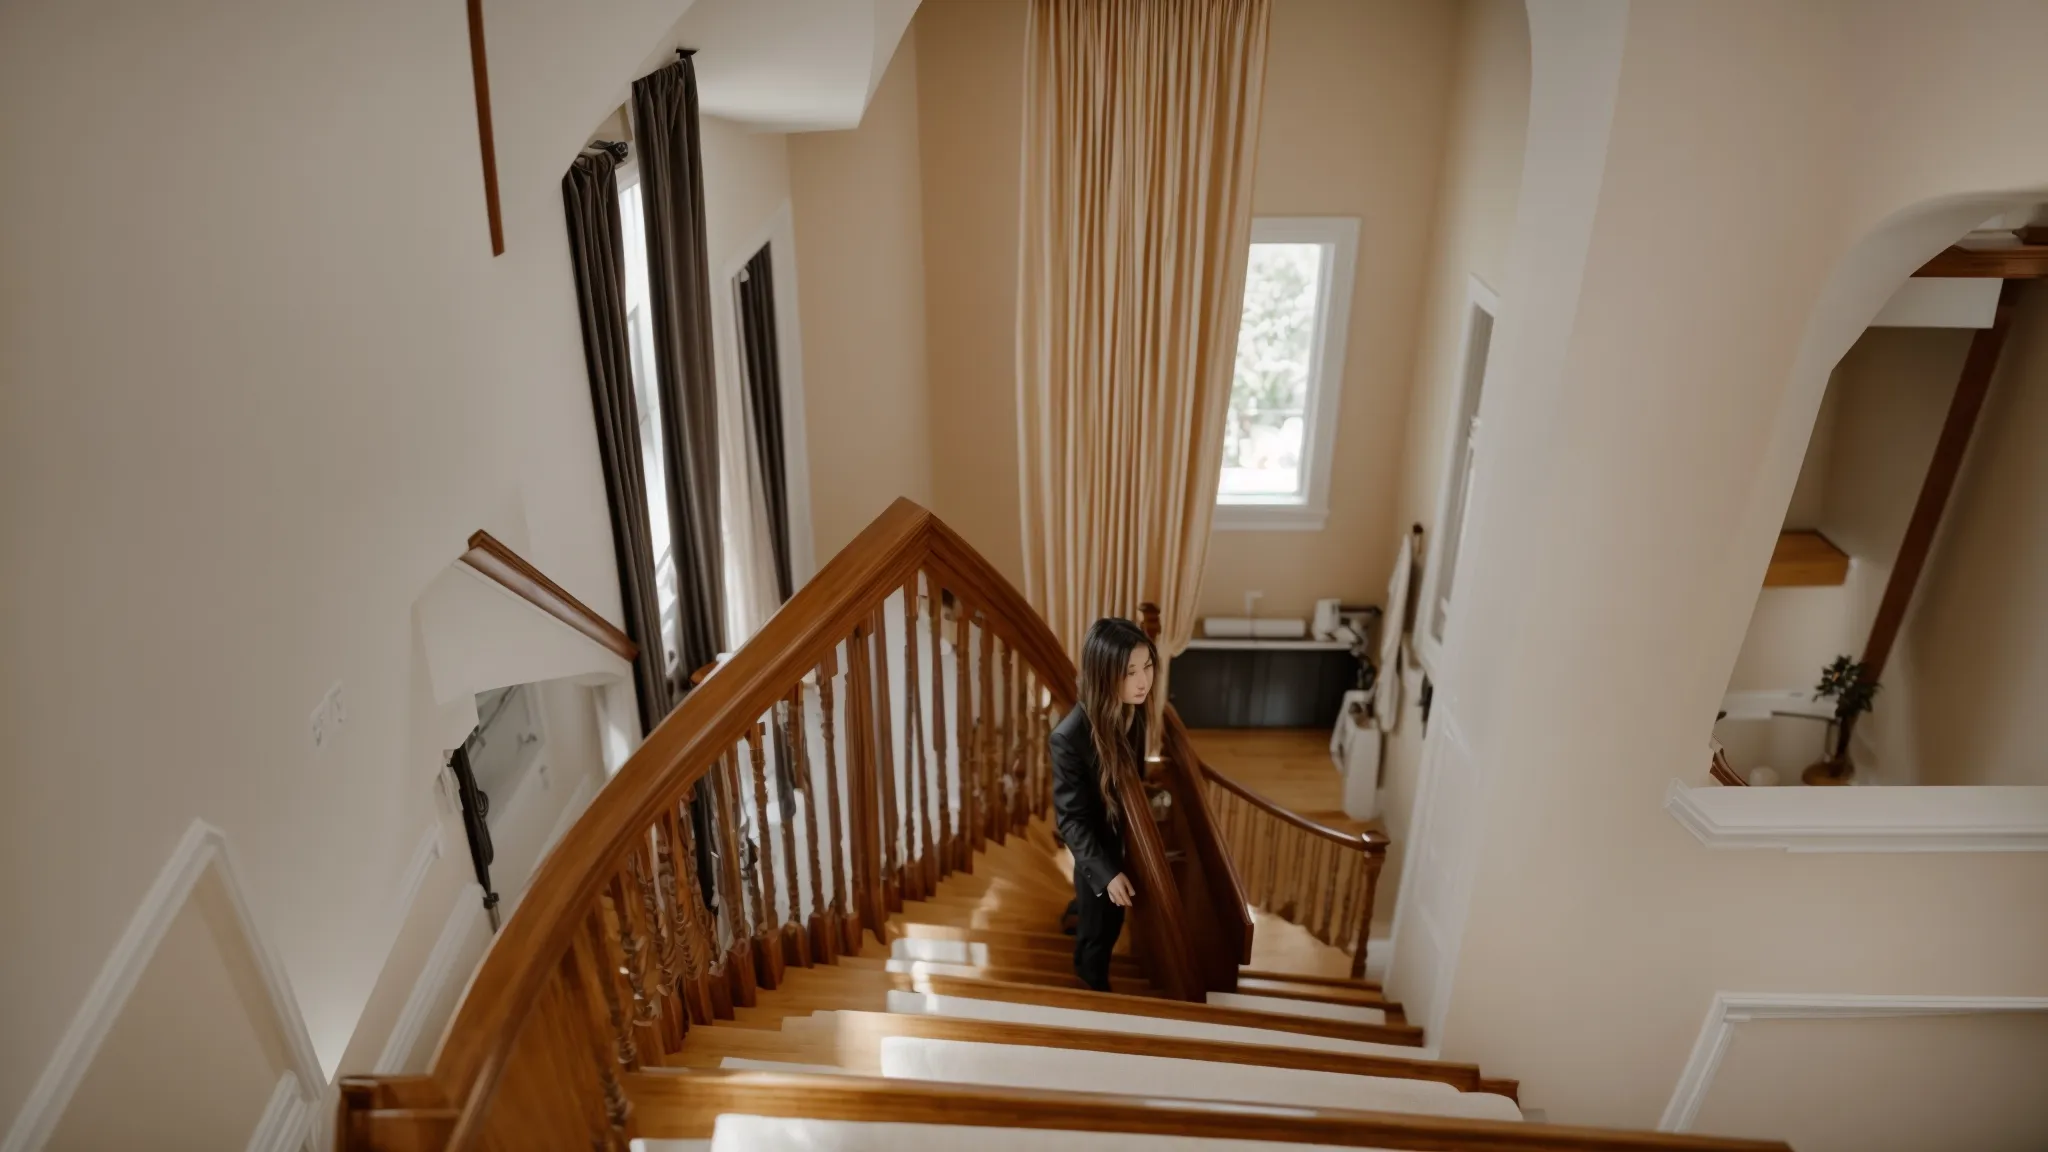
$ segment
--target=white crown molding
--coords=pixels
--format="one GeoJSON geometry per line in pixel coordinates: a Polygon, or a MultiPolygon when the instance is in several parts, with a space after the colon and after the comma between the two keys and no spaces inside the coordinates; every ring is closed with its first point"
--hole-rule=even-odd
{"type": "Polygon", "coordinates": [[[177,915],[209,868],[217,869],[283,1032],[298,1085],[317,1086],[319,1100],[301,1099],[310,1114],[306,1144],[327,1147],[327,1081],[284,966],[258,928],[224,832],[200,819],[193,821],[149,888],[108,957],[0,1146],[0,1152],[36,1152],[47,1142],[177,915]]]}
{"type": "Polygon", "coordinates": [[[397,1075],[407,1072],[407,1061],[425,1028],[429,1015],[441,1001],[447,984],[454,974],[464,941],[468,939],[485,915],[482,887],[472,881],[461,890],[373,1068],[375,1075],[397,1075]]]}
{"type": "Polygon", "coordinates": [[[1842,1019],[1905,1016],[1939,1016],[2048,1011],[2048,997],[1866,995],[1818,993],[1736,993],[1716,991],[1689,1059],[1657,1128],[1663,1132],[1689,1131],[1731,1041],[1734,1024],[1761,1019],[1842,1019]]]}
{"type": "Polygon", "coordinates": [[[271,1098],[246,1147],[247,1152],[322,1152],[311,1143],[313,1132],[313,1110],[298,1076],[295,1072],[287,1071],[281,1075],[271,1098]]]}
{"type": "Polygon", "coordinates": [[[2048,852],[2048,789],[2033,787],[1693,787],[1674,779],[1668,788],[1665,807],[1674,818],[1704,844],[1716,849],[1775,849],[1793,852],[1871,853],[1940,852],[2048,852]]]}

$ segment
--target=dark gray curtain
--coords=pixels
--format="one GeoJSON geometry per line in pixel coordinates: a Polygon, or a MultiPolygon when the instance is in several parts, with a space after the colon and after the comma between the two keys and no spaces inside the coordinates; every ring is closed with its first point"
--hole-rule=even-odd
{"type": "Polygon", "coordinates": [[[725,642],[715,388],[697,95],[693,66],[686,57],[634,83],[632,99],[648,249],[649,290],[666,455],[670,517],[680,605],[678,691],[686,690],[690,673],[714,661],[725,642]]]}
{"type": "Polygon", "coordinates": [[[643,730],[650,733],[675,705],[674,690],[667,674],[626,317],[623,244],[615,159],[606,152],[581,154],[562,180],[571,257],[602,467],[611,516],[626,633],[640,649],[634,663],[634,678],[643,730]]]}
{"type": "Polygon", "coordinates": [[[741,271],[738,292],[746,391],[751,411],[755,445],[759,462],[779,598],[786,602],[793,593],[783,430],[784,421],[776,342],[774,291],[770,246],[764,245],[741,271]]]}

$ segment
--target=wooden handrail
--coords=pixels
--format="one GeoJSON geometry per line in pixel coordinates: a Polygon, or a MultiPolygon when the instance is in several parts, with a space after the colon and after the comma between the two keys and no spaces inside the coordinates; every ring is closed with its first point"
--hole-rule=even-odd
{"type": "MultiPolygon", "coordinates": [[[[842,640],[873,624],[880,604],[923,572],[982,614],[976,621],[1020,654],[1056,709],[1070,707],[1076,693],[1073,664],[1022,595],[935,516],[907,500],[897,501],[871,524],[651,733],[544,861],[479,970],[445,1035],[430,1078],[461,1117],[448,1145],[455,1150],[481,1147],[492,1100],[533,1005],[579,946],[593,900],[613,885],[630,858],[646,857],[648,829],[656,827],[797,684],[836,653],[842,640]]],[[[512,571],[508,550],[480,542],[485,557],[512,571]]]]}
{"type": "Polygon", "coordinates": [[[1282,806],[1203,763],[1202,768],[1205,778],[1231,792],[1271,816],[1311,834],[1336,843],[1348,849],[1364,851],[1382,850],[1390,841],[1384,834],[1371,830],[1361,833],[1352,833],[1338,830],[1309,819],[1282,806]]]}
{"type": "Polygon", "coordinates": [[[479,530],[468,539],[468,549],[460,558],[464,563],[498,583],[512,593],[578,631],[625,660],[632,661],[637,657],[638,647],[626,634],[558,585],[529,562],[485,531],[479,530]]]}
{"type": "Polygon", "coordinates": [[[1172,1135],[1387,1149],[1481,1152],[1790,1152],[1783,1142],[1425,1116],[1414,1114],[1005,1088],[877,1078],[769,1072],[681,1071],[665,1069],[627,1076],[626,1085],[644,1139],[704,1138],[721,1113],[848,1121],[1172,1135]]]}
{"type": "Polygon", "coordinates": [[[1363,979],[1378,880],[1391,840],[1376,829],[1353,833],[1331,828],[1288,809],[1202,763],[1203,780],[1240,807],[1229,809],[1236,818],[1227,836],[1233,855],[1250,854],[1245,867],[1262,873],[1249,886],[1254,902],[1263,903],[1273,914],[1302,925],[1326,943],[1336,944],[1348,937],[1352,959],[1351,978],[1363,979]],[[1304,854],[1314,858],[1304,868],[1298,857],[1304,854]],[[1281,844],[1291,834],[1300,844],[1281,844]]]}

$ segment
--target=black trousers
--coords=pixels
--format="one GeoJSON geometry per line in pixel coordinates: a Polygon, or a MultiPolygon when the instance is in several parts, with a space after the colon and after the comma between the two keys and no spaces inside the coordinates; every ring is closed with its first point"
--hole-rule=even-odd
{"type": "Polygon", "coordinates": [[[1111,901],[1106,895],[1093,892],[1087,882],[1077,874],[1076,887],[1078,920],[1074,960],[1076,973],[1087,986],[1098,991],[1110,991],[1109,973],[1112,950],[1121,932],[1126,910],[1111,901]]]}

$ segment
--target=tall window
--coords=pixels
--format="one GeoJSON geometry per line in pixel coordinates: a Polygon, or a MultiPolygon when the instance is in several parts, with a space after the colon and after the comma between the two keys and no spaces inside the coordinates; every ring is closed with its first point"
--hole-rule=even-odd
{"type": "Polygon", "coordinates": [[[679,596],[668,506],[660,394],[656,379],[645,226],[637,164],[627,163],[618,173],[625,268],[627,323],[652,546],[656,555],[655,568],[666,668],[671,676],[694,670],[680,669],[679,596]]]}
{"type": "Polygon", "coordinates": [[[1232,386],[1226,418],[1215,527],[1319,530],[1327,517],[1330,461],[1333,455],[1358,222],[1349,218],[1262,218],[1254,221],[1232,386]]]}

